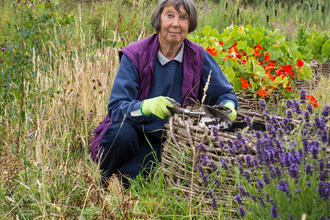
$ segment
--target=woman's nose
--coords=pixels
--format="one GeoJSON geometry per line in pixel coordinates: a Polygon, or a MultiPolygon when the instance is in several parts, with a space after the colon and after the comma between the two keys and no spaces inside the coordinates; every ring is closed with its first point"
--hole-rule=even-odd
{"type": "Polygon", "coordinates": [[[179,27],[179,18],[177,15],[173,20],[172,26],[175,27],[179,27]]]}

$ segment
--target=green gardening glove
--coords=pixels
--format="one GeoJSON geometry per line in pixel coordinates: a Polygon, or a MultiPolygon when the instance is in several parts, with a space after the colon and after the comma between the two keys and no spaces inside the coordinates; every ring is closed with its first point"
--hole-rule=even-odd
{"type": "Polygon", "coordinates": [[[224,106],[229,108],[231,111],[232,112],[228,114],[228,115],[232,122],[233,121],[234,121],[237,115],[237,112],[236,112],[234,103],[230,101],[228,101],[228,102],[224,104],[224,106]]]}
{"type": "Polygon", "coordinates": [[[159,96],[157,97],[143,100],[141,106],[140,110],[143,115],[145,116],[149,116],[152,114],[156,116],[161,119],[166,119],[164,118],[169,117],[172,115],[168,108],[167,107],[173,108],[174,107],[172,103],[168,100],[172,100],[175,102],[174,100],[164,96],[159,96]]]}

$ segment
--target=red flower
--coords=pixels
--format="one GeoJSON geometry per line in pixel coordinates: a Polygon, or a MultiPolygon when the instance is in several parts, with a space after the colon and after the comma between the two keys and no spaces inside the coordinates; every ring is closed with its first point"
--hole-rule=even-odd
{"type": "Polygon", "coordinates": [[[209,46],[206,48],[207,53],[208,52],[213,56],[217,56],[217,52],[218,52],[216,49],[209,46]]]}
{"type": "Polygon", "coordinates": [[[223,46],[223,42],[221,41],[219,41],[219,45],[222,46],[223,46]]]}
{"type": "Polygon", "coordinates": [[[264,58],[265,61],[267,61],[271,58],[270,57],[269,55],[265,55],[264,58]]]}
{"type": "Polygon", "coordinates": [[[252,84],[248,84],[248,81],[241,77],[240,78],[241,82],[242,82],[241,87],[244,89],[246,89],[252,84]]]}
{"type": "Polygon", "coordinates": [[[299,58],[297,64],[300,68],[301,67],[304,65],[304,62],[300,59],[299,58]]]}
{"type": "Polygon", "coordinates": [[[290,83],[290,81],[286,88],[287,91],[289,91],[293,89],[294,88],[290,83]]]}
{"type": "Polygon", "coordinates": [[[241,64],[245,65],[243,64],[246,64],[247,61],[246,60],[242,60],[241,63],[241,64]]]}
{"type": "Polygon", "coordinates": [[[259,45],[255,45],[254,48],[255,50],[257,48],[259,50],[263,50],[263,48],[258,44],[259,45]]]}
{"type": "Polygon", "coordinates": [[[260,50],[255,50],[254,53],[255,56],[260,56],[262,54],[258,51],[260,50]]]}
{"type": "Polygon", "coordinates": [[[238,53],[237,55],[236,53],[236,56],[239,60],[242,56],[242,55],[238,53]]]}
{"type": "Polygon", "coordinates": [[[262,97],[263,97],[270,93],[268,90],[269,89],[264,88],[266,89],[258,89],[258,95],[262,97]]]}
{"type": "Polygon", "coordinates": [[[309,100],[309,104],[313,105],[314,108],[318,108],[319,107],[317,101],[315,97],[311,95],[307,95],[306,98],[307,96],[307,100],[309,100]]]}

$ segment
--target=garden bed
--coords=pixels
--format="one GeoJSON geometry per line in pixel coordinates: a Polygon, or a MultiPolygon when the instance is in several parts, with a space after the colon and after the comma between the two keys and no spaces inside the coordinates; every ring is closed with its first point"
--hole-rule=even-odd
{"type": "MultiPolygon", "coordinates": [[[[217,215],[220,211],[211,207],[215,202],[223,207],[222,213],[233,218],[239,218],[236,205],[233,201],[235,194],[239,193],[237,178],[238,166],[237,162],[232,162],[235,166],[229,166],[224,164],[230,164],[234,154],[242,159],[244,165],[246,168],[246,162],[244,156],[248,153],[255,153],[253,146],[253,136],[248,133],[244,133],[244,147],[236,152],[231,152],[223,147],[220,143],[234,142],[241,141],[243,137],[237,137],[234,132],[241,128],[246,128],[246,123],[243,118],[253,117],[254,128],[260,129],[264,129],[264,122],[263,115],[258,113],[239,110],[237,118],[233,123],[233,128],[228,131],[220,131],[210,128],[197,126],[198,118],[185,116],[176,114],[170,118],[168,124],[165,125],[167,132],[166,140],[163,144],[163,150],[161,166],[171,183],[171,187],[178,189],[187,199],[191,198],[199,204],[207,204],[201,207],[200,212],[209,215],[217,215]],[[217,164],[216,167],[203,163],[200,158],[212,158],[213,164],[217,164]],[[203,171],[210,179],[211,175],[215,181],[215,177],[222,176],[215,182],[207,182],[203,177],[203,171]],[[210,186],[218,183],[218,187],[210,193],[210,186]]],[[[176,199],[181,199],[178,195],[176,199]]]]}

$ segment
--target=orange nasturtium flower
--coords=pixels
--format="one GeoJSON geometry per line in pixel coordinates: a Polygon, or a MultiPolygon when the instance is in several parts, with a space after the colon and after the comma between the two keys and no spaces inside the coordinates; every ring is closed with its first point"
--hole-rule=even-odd
{"type": "Polygon", "coordinates": [[[211,43],[212,45],[213,43],[213,39],[210,39],[211,43]]]}
{"type": "Polygon", "coordinates": [[[262,54],[258,51],[260,50],[255,50],[254,53],[255,56],[260,56],[262,54]]]}
{"type": "Polygon", "coordinates": [[[241,77],[240,78],[241,82],[242,82],[241,86],[243,89],[247,89],[251,84],[248,83],[248,81],[241,77]]]}
{"type": "Polygon", "coordinates": [[[219,41],[219,45],[222,46],[223,46],[223,42],[221,41],[219,41]]]}
{"type": "Polygon", "coordinates": [[[307,95],[306,98],[307,96],[307,100],[309,100],[309,104],[313,105],[314,108],[318,108],[319,107],[317,101],[315,97],[311,95],[307,95]]]}
{"type": "Polygon", "coordinates": [[[298,67],[302,67],[304,64],[304,62],[300,59],[299,58],[297,63],[298,67]]]}
{"type": "Polygon", "coordinates": [[[265,55],[264,58],[265,61],[267,61],[271,58],[270,57],[269,55],[265,55]]]}
{"type": "Polygon", "coordinates": [[[213,56],[217,56],[217,52],[218,52],[216,49],[209,46],[206,48],[207,53],[208,52],[213,56]]]}
{"type": "Polygon", "coordinates": [[[269,89],[263,88],[265,89],[258,89],[258,95],[262,97],[263,97],[270,93],[268,90],[269,89]]]}

